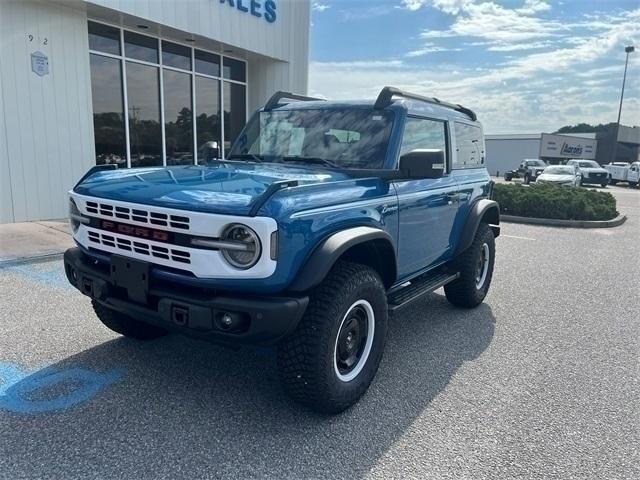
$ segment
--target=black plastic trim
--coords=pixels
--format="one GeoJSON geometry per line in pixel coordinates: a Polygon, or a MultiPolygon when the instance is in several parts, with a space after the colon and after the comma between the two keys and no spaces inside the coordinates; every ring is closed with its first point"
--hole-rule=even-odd
{"type": "Polygon", "coordinates": [[[145,322],[185,335],[224,344],[251,344],[268,345],[276,343],[296,328],[305,311],[309,301],[308,296],[291,294],[284,296],[276,295],[264,296],[247,294],[240,292],[224,292],[215,290],[170,288],[149,283],[147,302],[137,303],[127,298],[127,294],[113,283],[109,269],[99,265],[78,248],[70,248],[64,254],[65,272],[70,283],[82,293],[110,308],[145,322]],[[216,327],[215,321],[219,315],[227,311],[243,314],[249,319],[247,330],[235,333],[223,331],[216,327]],[[171,320],[171,313],[177,307],[190,316],[186,325],[177,324],[171,320]]]}
{"type": "Polygon", "coordinates": [[[280,100],[287,99],[297,101],[324,101],[324,99],[310,97],[292,93],[290,92],[278,91],[267,101],[264,107],[264,111],[269,111],[275,108],[280,105],[280,100]]]}
{"type": "Polygon", "coordinates": [[[492,213],[497,218],[497,222],[490,222],[490,226],[494,232],[494,236],[498,237],[500,233],[499,220],[500,213],[498,203],[492,200],[482,198],[475,202],[471,207],[457,247],[455,253],[457,255],[465,251],[472,243],[479,225],[486,213],[493,211],[492,213]]]}
{"type": "Polygon", "coordinates": [[[477,115],[470,109],[458,104],[454,104],[440,100],[434,97],[426,97],[401,90],[395,87],[385,86],[378,96],[373,108],[380,110],[385,108],[390,105],[394,96],[399,96],[401,97],[438,105],[449,108],[467,115],[472,121],[477,121],[477,115]]]}
{"type": "MultiPolygon", "coordinates": [[[[333,234],[326,239],[316,248],[303,266],[288,289],[295,292],[304,292],[320,284],[329,272],[337,260],[349,249],[357,245],[376,240],[383,240],[394,246],[391,236],[385,231],[375,228],[362,226],[347,229],[333,234]]],[[[396,271],[395,254],[392,259],[394,272],[396,271]]]]}

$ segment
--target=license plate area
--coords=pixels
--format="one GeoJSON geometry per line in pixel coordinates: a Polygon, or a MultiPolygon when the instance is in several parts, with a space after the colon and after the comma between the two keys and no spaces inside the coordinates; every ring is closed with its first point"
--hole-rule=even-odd
{"type": "Polygon", "coordinates": [[[149,287],[149,275],[150,265],[146,262],[112,254],[111,261],[111,279],[113,284],[126,290],[130,300],[135,302],[144,304],[147,303],[147,298],[149,287]]]}

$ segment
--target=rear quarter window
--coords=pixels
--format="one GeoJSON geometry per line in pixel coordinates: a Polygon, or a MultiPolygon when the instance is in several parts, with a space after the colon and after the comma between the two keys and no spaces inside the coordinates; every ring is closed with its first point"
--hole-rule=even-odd
{"type": "Polygon", "coordinates": [[[476,168],[484,165],[485,156],[483,136],[481,128],[477,126],[458,122],[454,122],[454,131],[456,142],[456,155],[454,159],[453,169],[470,168],[476,168]]]}

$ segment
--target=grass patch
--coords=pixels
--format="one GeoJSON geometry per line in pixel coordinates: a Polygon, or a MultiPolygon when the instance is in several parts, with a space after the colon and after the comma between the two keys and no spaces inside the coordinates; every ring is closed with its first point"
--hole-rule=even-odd
{"type": "Polygon", "coordinates": [[[519,184],[495,184],[493,198],[499,203],[501,214],[537,218],[574,220],[609,220],[618,216],[615,197],[607,192],[601,192],[578,187],[564,187],[548,185],[533,185],[526,187],[519,184]]]}

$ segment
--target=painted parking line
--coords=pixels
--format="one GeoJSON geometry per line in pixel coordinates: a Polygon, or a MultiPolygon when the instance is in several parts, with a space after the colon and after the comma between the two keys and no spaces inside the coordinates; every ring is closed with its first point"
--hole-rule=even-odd
{"type": "Polygon", "coordinates": [[[16,363],[0,362],[0,410],[25,414],[34,414],[63,411],[72,408],[93,398],[108,387],[120,381],[126,372],[122,369],[113,369],[101,373],[81,367],[60,368],[51,366],[31,373],[16,363]]]}
{"type": "Polygon", "coordinates": [[[502,234],[501,233],[500,238],[504,237],[507,238],[511,238],[524,240],[531,241],[536,241],[536,239],[528,237],[515,236],[511,235],[502,234]]]}

